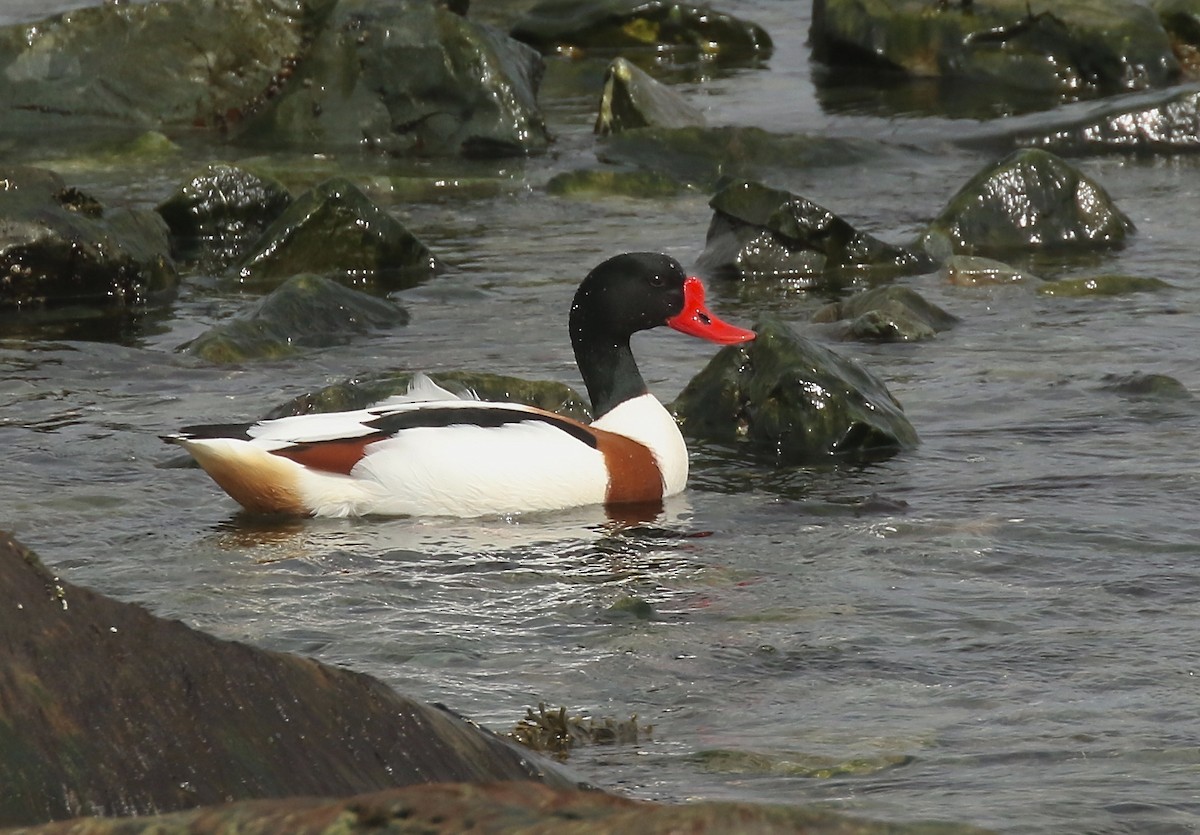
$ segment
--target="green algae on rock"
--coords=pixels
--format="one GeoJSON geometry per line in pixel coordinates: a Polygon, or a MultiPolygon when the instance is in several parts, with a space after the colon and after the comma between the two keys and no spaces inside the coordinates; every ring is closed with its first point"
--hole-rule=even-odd
{"type": "Polygon", "coordinates": [[[687,187],[667,176],[646,170],[617,170],[606,169],[581,169],[557,174],[547,182],[546,189],[549,194],[566,197],[579,196],[593,197],[598,196],[644,198],[672,197],[684,191],[687,187]]]}
{"type": "Polygon", "coordinates": [[[296,275],[257,302],[246,312],[214,327],[183,347],[187,352],[214,363],[238,363],[293,355],[303,348],[317,348],[346,342],[353,337],[374,330],[408,323],[409,314],[394,302],[357,291],[317,275],[296,275]]]}
{"type": "Polygon", "coordinates": [[[803,197],[756,182],[736,182],[716,194],[708,204],[715,210],[707,232],[706,247],[697,262],[697,270],[708,276],[752,280],[784,280],[806,286],[840,285],[859,276],[873,278],[920,273],[934,265],[924,253],[886,243],[853,227],[849,222],[803,197]]]}
{"type": "Polygon", "coordinates": [[[813,322],[832,322],[848,320],[844,337],[866,341],[893,342],[920,341],[934,338],[937,332],[949,329],[959,322],[958,318],[928,301],[911,288],[892,285],[866,290],[818,310],[813,318],[813,322]]]}
{"type": "Polygon", "coordinates": [[[1041,284],[1041,278],[1000,261],[979,256],[959,255],[952,255],[939,266],[938,274],[950,284],[962,287],[995,286],[1014,284],[1041,284]]]}
{"type": "Polygon", "coordinates": [[[799,752],[764,752],[728,749],[706,749],[692,756],[708,772],[727,774],[769,774],[790,777],[821,779],[872,774],[881,771],[910,764],[915,758],[908,755],[885,755],[868,759],[864,758],[847,761],[838,761],[799,752]]]}
{"type": "Polygon", "coordinates": [[[299,196],[266,229],[233,269],[237,282],[252,287],[272,286],[293,275],[308,272],[327,274],[345,283],[375,291],[388,292],[413,286],[442,270],[442,263],[400,221],[370,200],[364,192],[347,179],[338,177],[328,180],[299,196]]]}
{"type": "Polygon", "coordinates": [[[918,445],[917,433],[883,382],[865,368],[798,334],[780,320],[769,319],[754,326],[758,338],[747,344],[723,348],[688,384],[673,404],[687,438],[734,446],[780,464],[816,463],[833,459],[874,460],[885,458],[918,445]]]}
{"type": "Polygon", "coordinates": [[[547,711],[545,703],[540,703],[536,714],[532,708],[527,708],[525,717],[520,720],[509,735],[514,741],[532,750],[550,755],[561,761],[567,759],[572,749],[584,745],[636,744],[640,741],[651,738],[654,726],[640,723],[636,714],[625,720],[615,720],[609,717],[598,720],[577,716],[569,716],[565,706],[547,711]]]}
{"type": "Polygon", "coordinates": [[[546,53],[576,52],[594,50],[606,52],[653,48],[660,52],[665,49],[684,59],[704,58],[727,64],[747,62],[769,56],[773,48],[769,34],[759,25],[698,5],[651,0],[547,0],[530,9],[511,29],[512,36],[546,53]]]}
{"type": "Polygon", "coordinates": [[[1036,149],[1021,149],[978,173],[956,193],[924,234],[923,245],[933,257],[944,258],[954,253],[1002,257],[1006,254],[1043,250],[1079,252],[1123,246],[1134,230],[1133,222],[1118,209],[1104,188],[1073,165],[1051,153],[1036,149]]]}
{"type": "Polygon", "coordinates": [[[916,77],[958,77],[999,85],[1045,91],[1066,100],[1169,85],[1179,78],[1181,69],[1157,15],[1137,0],[1064,0],[1047,9],[1034,9],[1027,0],[978,0],[974,2],[932,2],[928,0],[815,0],[810,37],[816,57],[824,62],[889,68],[916,77]]]}
{"type": "Polygon", "coordinates": [[[662,84],[624,58],[618,57],[612,61],[606,72],[594,132],[602,136],[640,127],[664,127],[668,128],[704,126],[706,122],[703,113],[666,85],[662,84]]]}

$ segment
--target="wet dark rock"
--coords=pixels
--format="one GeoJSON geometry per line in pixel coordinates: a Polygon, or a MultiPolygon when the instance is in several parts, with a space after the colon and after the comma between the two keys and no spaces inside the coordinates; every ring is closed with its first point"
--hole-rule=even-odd
{"type": "Polygon", "coordinates": [[[1043,9],[1032,6],[1025,0],[980,0],[970,3],[923,0],[815,0],[810,38],[816,57],[823,62],[891,69],[915,77],[952,77],[1053,93],[1063,100],[1164,86],[1178,79],[1182,71],[1156,13],[1135,0],[1065,0],[1043,9]]]}
{"type": "Polygon", "coordinates": [[[878,460],[918,444],[917,433],[884,383],[863,367],[798,334],[778,320],[769,319],[756,325],[757,338],[752,342],[722,349],[688,385],[673,404],[687,438],[736,446],[781,464],[811,463],[835,459],[878,460]]]}
{"type": "Polygon", "coordinates": [[[218,274],[243,255],[247,247],[259,238],[267,226],[287,208],[292,199],[286,188],[276,180],[262,177],[239,167],[218,162],[191,177],[156,208],[169,227],[177,257],[198,262],[198,268],[218,274]]]}
{"type": "Polygon", "coordinates": [[[814,322],[828,322],[847,321],[844,337],[866,341],[894,342],[899,341],[920,341],[934,338],[936,333],[953,327],[960,320],[943,309],[929,302],[911,288],[896,286],[885,286],[861,292],[822,308],[813,317],[814,322]]]}
{"type": "Polygon", "coordinates": [[[0,826],[30,825],[77,816],[153,814],[249,798],[346,795],[432,781],[547,780],[561,788],[572,785],[544,762],[448,712],[405,699],[370,677],[303,658],[223,641],[72,584],[48,571],[34,554],[6,535],[0,535],[0,583],[6,603],[0,607],[0,704],[5,705],[0,717],[0,826]]]}
{"type": "Polygon", "coordinates": [[[1018,145],[1045,149],[1061,155],[1079,155],[1119,151],[1134,153],[1188,153],[1200,151],[1200,90],[1188,89],[1156,92],[1120,98],[1091,106],[1086,112],[1055,120],[1049,126],[1041,119],[1032,127],[1015,132],[1012,139],[1018,145]]]}
{"type": "Polygon", "coordinates": [[[0,89],[1,134],[37,136],[88,135],[94,130],[210,129],[237,143],[323,152],[367,148],[393,154],[493,156],[541,151],[549,141],[535,97],[544,62],[536,51],[429,0],[172,0],[146,4],[107,3],[30,24],[0,28],[0,68],[7,82],[0,89]]]}
{"type": "Polygon", "coordinates": [[[442,270],[441,262],[401,222],[376,204],[354,184],[343,178],[333,178],[300,195],[264,232],[237,265],[235,272],[239,283],[256,288],[269,287],[290,276],[308,272],[327,274],[343,282],[380,293],[411,287],[442,270]]]}
{"type": "Polygon", "coordinates": [[[934,256],[943,258],[955,253],[1001,257],[1016,252],[1045,251],[1088,251],[1122,246],[1135,227],[1098,183],[1060,157],[1042,150],[1026,149],[1017,151],[976,175],[954,196],[925,233],[923,245],[934,256]]]}
{"type": "MultiPolygon", "coordinates": [[[[587,422],[591,419],[587,403],[571,387],[553,381],[533,381],[509,376],[466,371],[429,372],[429,379],[458,396],[473,396],[489,401],[523,403],[587,422]]],[[[300,414],[361,409],[392,397],[406,395],[415,373],[404,371],[383,373],[330,385],[318,391],[301,396],[273,410],[267,417],[272,418],[300,414]]]]}
{"type": "Polygon", "coordinates": [[[1184,70],[1190,76],[1200,76],[1200,2],[1196,0],[1152,0],[1151,7],[1158,16],[1169,37],[1176,56],[1184,70]]]}
{"type": "Polygon", "coordinates": [[[337,800],[308,798],[243,802],[189,812],[137,819],[87,819],[30,830],[30,835],[195,835],[210,833],[254,833],[258,835],[343,835],[347,833],[403,835],[459,835],[466,832],[519,833],[526,835],[610,835],[635,832],[641,835],[756,833],[763,835],[977,835],[983,831],[950,824],[896,824],[846,817],[834,811],[747,803],[705,802],[669,805],[638,801],[597,792],[553,788],[533,782],[505,782],[485,784],[442,784],[404,788],[337,800]]]}
{"type": "Polygon", "coordinates": [[[685,128],[648,128],[630,129],[609,137],[597,148],[597,157],[604,163],[636,167],[670,177],[681,183],[712,191],[733,179],[763,179],[775,171],[857,164],[879,157],[882,149],[877,143],[828,137],[772,133],[756,127],[723,127],[711,128],[689,127],[685,128]]]}
{"type": "Polygon", "coordinates": [[[959,255],[952,255],[943,262],[939,268],[939,275],[952,285],[963,287],[996,286],[1015,284],[1029,284],[1038,285],[1042,282],[1041,278],[1000,261],[979,256],[959,255]]]}
{"type": "Polygon", "coordinates": [[[853,227],[849,222],[803,197],[754,182],[738,182],[718,192],[709,203],[715,211],[707,233],[706,246],[695,266],[700,273],[711,277],[750,280],[784,280],[806,286],[839,285],[860,277],[874,278],[916,273],[931,269],[934,263],[923,253],[886,243],[853,227]]]}
{"type": "Polygon", "coordinates": [[[316,348],[345,343],[355,336],[379,329],[406,324],[409,320],[408,312],[392,301],[365,294],[316,275],[298,275],[288,280],[244,313],[214,327],[184,347],[187,352],[214,363],[233,363],[290,356],[306,348],[316,348]]]}
{"type": "Polygon", "coordinates": [[[429,0],[338,0],[284,85],[237,129],[234,141],[263,147],[323,150],[365,148],[396,155],[490,157],[520,155],[544,150],[549,140],[536,95],[545,66],[539,53],[489,27],[483,26],[429,0]]]}
{"type": "Polygon", "coordinates": [[[1044,295],[1076,298],[1089,297],[1104,297],[1126,295],[1134,293],[1153,292],[1169,289],[1171,285],[1157,278],[1114,274],[1105,274],[1085,277],[1062,279],[1045,282],[1038,287],[1038,292],[1044,295]]]}
{"type": "Polygon", "coordinates": [[[687,188],[671,177],[648,170],[616,170],[606,168],[602,169],[583,169],[557,174],[546,183],[547,193],[565,197],[580,196],[614,196],[644,198],[670,197],[680,193],[687,188]]]}
{"type": "Polygon", "coordinates": [[[615,58],[606,71],[595,130],[601,136],[641,127],[661,127],[670,128],[704,126],[706,121],[703,113],[666,85],[662,84],[624,58],[615,58]]]}
{"type": "Polygon", "coordinates": [[[769,35],[761,26],[699,5],[648,0],[548,0],[530,9],[511,30],[512,36],[546,53],[590,51],[611,52],[648,49],[661,53],[665,49],[683,60],[710,59],[726,64],[740,63],[768,57],[774,47],[769,35]]]}
{"type": "Polygon", "coordinates": [[[0,315],[33,313],[58,308],[103,309],[129,311],[168,301],[175,291],[177,278],[164,221],[153,211],[124,208],[108,209],[90,195],[68,186],[54,172],[27,168],[8,168],[0,172],[0,315]]]}

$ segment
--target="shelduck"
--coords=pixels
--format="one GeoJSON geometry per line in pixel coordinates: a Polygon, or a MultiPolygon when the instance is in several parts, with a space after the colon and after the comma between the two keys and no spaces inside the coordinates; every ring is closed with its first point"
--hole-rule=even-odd
{"type": "Polygon", "coordinates": [[[701,280],[688,276],[676,260],[658,253],[625,253],[606,260],[587,275],[576,292],[570,312],[569,329],[576,361],[597,418],[590,425],[527,405],[461,399],[423,379],[409,394],[363,410],[296,416],[245,424],[191,426],[163,438],[186,449],[221,488],[250,512],[340,517],[367,515],[433,515],[465,517],[558,509],[593,504],[613,506],[655,503],[684,489],[688,475],[687,448],[674,418],[648,390],[629,347],[632,334],[663,325],[722,345],[751,341],[756,334],[721,321],[706,308],[701,280]]]}

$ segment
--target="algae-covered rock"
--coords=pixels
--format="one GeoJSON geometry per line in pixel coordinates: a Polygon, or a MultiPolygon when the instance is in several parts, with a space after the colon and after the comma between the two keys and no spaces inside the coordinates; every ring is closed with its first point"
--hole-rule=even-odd
{"type": "Polygon", "coordinates": [[[938,271],[939,275],[952,285],[964,287],[999,286],[1014,284],[1041,284],[1041,278],[1000,261],[979,256],[959,255],[952,255],[941,264],[938,271]]]}
{"type": "Polygon", "coordinates": [[[1200,75],[1200,0],[1152,0],[1150,5],[1159,18],[1170,39],[1173,49],[1185,72],[1190,76],[1200,75]]]}
{"type": "MultiPolygon", "coordinates": [[[[373,678],[308,659],[221,640],[77,586],[47,570],[32,552],[0,533],[0,581],[6,605],[0,607],[0,705],[0,827],[25,826],[82,815],[146,815],[251,798],[341,796],[433,781],[544,780],[559,787],[574,786],[552,764],[446,711],[400,696],[373,678]]],[[[297,831],[281,823],[279,831],[297,831]]]]}
{"type": "Polygon", "coordinates": [[[0,174],[0,312],[25,312],[72,306],[88,309],[136,309],[168,300],[176,288],[176,270],[170,254],[167,226],[154,211],[125,208],[109,209],[87,194],[67,186],[57,175],[45,170],[9,167],[0,174]]]}
{"type": "Polygon", "coordinates": [[[367,148],[390,154],[428,156],[464,155],[485,157],[521,155],[545,149],[549,139],[536,97],[545,64],[537,52],[495,30],[472,21],[430,0],[339,0],[280,89],[238,127],[233,140],[262,147],[322,150],[367,148]]]}
{"type": "Polygon", "coordinates": [[[1085,251],[1123,246],[1135,225],[1118,209],[1104,188],[1073,165],[1049,152],[1033,149],[1019,150],[973,177],[950,201],[924,234],[925,249],[937,257],[957,253],[1003,256],[1008,253],[1039,250],[1085,251]]]}
{"type": "Polygon", "coordinates": [[[1053,93],[1065,100],[1168,85],[1180,76],[1180,67],[1157,15],[1138,0],[1065,0],[1041,7],[1023,0],[977,0],[973,2],[931,2],[927,0],[815,0],[810,39],[819,61],[890,68],[916,77],[953,77],[1053,93]]]}
{"type": "Polygon", "coordinates": [[[316,275],[298,275],[288,280],[241,315],[216,326],[184,347],[187,352],[215,363],[238,363],[250,360],[271,359],[295,354],[300,348],[317,348],[346,342],[351,338],[377,329],[406,324],[409,319],[408,313],[392,301],[365,294],[316,275]]]}
{"type": "Polygon", "coordinates": [[[615,720],[608,717],[598,720],[575,715],[568,715],[566,707],[548,711],[542,702],[535,713],[532,708],[527,708],[526,716],[520,720],[509,735],[513,740],[535,751],[547,753],[560,760],[565,760],[573,748],[585,745],[635,744],[652,737],[653,726],[640,723],[636,715],[627,720],[615,720]]]}
{"type": "Polygon", "coordinates": [[[952,327],[960,320],[943,309],[929,302],[911,288],[896,286],[885,286],[864,291],[822,308],[813,317],[814,322],[834,322],[847,319],[845,337],[867,341],[893,342],[898,341],[920,341],[933,338],[937,333],[952,327]]]}
{"type": "MultiPolygon", "coordinates": [[[[589,409],[581,396],[570,387],[553,381],[533,381],[510,376],[468,371],[429,372],[428,377],[436,384],[456,395],[472,397],[490,401],[523,403],[587,422],[591,419],[589,409]]],[[[273,410],[267,417],[272,418],[301,414],[361,409],[392,397],[406,395],[414,378],[414,372],[400,371],[383,373],[330,385],[318,391],[300,396],[273,410]]]]}
{"type": "Polygon", "coordinates": [[[626,59],[619,57],[613,60],[606,72],[594,131],[602,136],[640,127],[662,127],[669,128],[704,126],[706,121],[702,112],[687,102],[683,97],[638,68],[626,59]]]}
{"type": "Polygon", "coordinates": [[[1094,105],[1087,112],[1015,132],[1012,139],[1017,145],[1040,148],[1064,155],[1078,155],[1119,151],[1135,153],[1179,153],[1200,151],[1200,91],[1187,89],[1152,92],[1133,97],[1124,97],[1094,105]]]}
{"type": "Polygon", "coordinates": [[[632,166],[669,176],[682,183],[713,190],[731,179],[761,179],[776,171],[860,164],[880,154],[880,145],[872,142],[831,137],[773,133],[756,127],[674,128],[648,127],[628,130],[610,136],[597,148],[597,158],[606,163],[632,166]]]}
{"type": "Polygon", "coordinates": [[[841,761],[797,751],[767,752],[729,749],[705,749],[692,757],[705,771],[726,774],[766,774],[782,776],[818,779],[852,776],[863,776],[913,763],[914,757],[900,754],[841,761]]]}
{"type": "Polygon", "coordinates": [[[1114,274],[1105,274],[1093,276],[1055,280],[1046,282],[1038,287],[1038,292],[1044,295],[1076,298],[1089,297],[1106,297],[1145,292],[1155,292],[1170,288],[1169,284],[1157,278],[1114,274]]]}
{"type": "Polygon", "coordinates": [[[555,175],[546,184],[547,193],[565,197],[578,196],[610,196],[644,198],[657,198],[674,196],[684,191],[686,187],[668,176],[651,171],[641,170],[581,169],[555,175]]]}
{"type": "Polygon", "coordinates": [[[886,243],[853,227],[849,222],[805,198],[755,182],[737,182],[718,192],[709,203],[715,211],[707,233],[706,246],[697,263],[697,270],[709,276],[756,280],[785,280],[810,286],[842,283],[855,276],[879,277],[921,272],[933,266],[926,254],[886,243]]]}
{"type": "Polygon", "coordinates": [[[781,321],[770,319],[756,325],[757,338],[751,342],[722,349],[704,369],[690,381],[673,405],[687,437],[737,446],[781,464],[811,463],[836,458],[858,460],[883,459],[919,443],[916,431],[882,381],[861,366],[796,333],[781,321]]]}
{"type": "Polygon", "coordinates": [[[773,48],[771,38],[761,26],[703,6],[659,0],[547,0],[529,10],[510,31],[514,38],[530,44],[544,53],[591,51],[609,52],[642,49],[667,50],[685,59],[706,58],[728,63],[768,57],[773,48]]]}
{"type": "Polygon", "coordinates": [[[300,195],[264,232],[237,265],[235,272],[239,283],[256,287],[269,286],[301,272],[313,272],[337,276],[341,281],[373,290],[390,291],[410,287],[442,270],[440,262],[401,222],[373,202],[356,185],[343,178],[333,178],[300,195]]]}
{"type": "Polygon", "coordinates": [[[176,253],[179,257],[199,261],[202,268],[212,272],[220,272],[234,262],[290,204],[291,197],[286,188],[275,179],[262,177],[234,165],[215,163],[188,179],[156,208],[171,230],[176,253]]]}
{"type": "Polygon", "coordinates": [[[1125,375],[1107,375],[1103,380],[1103,388],[1124,397],[1139,400],[1178,401],[1190,401],[1196,398],[1179,379],[1164,374],[1139,372],[1125,375]]]}

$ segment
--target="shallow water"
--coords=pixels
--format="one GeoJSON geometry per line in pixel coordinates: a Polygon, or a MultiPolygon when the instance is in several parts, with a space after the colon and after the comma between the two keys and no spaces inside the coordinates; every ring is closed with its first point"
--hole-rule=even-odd
{"type": "MultiPolygon", "coordinates": [[[[246,302],[190,279],[171,314],[126,343],[0,341],[0,440],[8,454],[0,519],[69,579],[220,635],[368,672],[412,697],[441,702],[503,732],[539,703],[654,724],[653,738],[637,746],[583,749],[570,762],[585,779],[641,797],[819,803],[884,820],[950,819],[1012,832],[1190,832],[1200,828],[1200,534],[1193,509],[1200,503],[1193,451],[1200,446],[1200,404],[1117,394],[1105,379],[1137,372],[1166,374],[1199,391],[1195,234],[1200,181],[1198,160],[1104,157],[1077,162],[1104,185],[1140,228],[1129,248],[1082,265],[1040,265],[1049,275],[1119,272],[1158,277],[1173,285],[1167,292],[1105,299],[1041,297],[1027,287],[953,288],[931,275],[903,280],[964,321],[932,342],[913,345],[835,344],[886,380],[923,438],[920,448],[876,466],[777,470],[712,449],[695,449],[692,486],[651,525],[618,530],[595,510],[478,521],[392,520],[265,522],[250,519],[156,438],[182,424],[256,417],[290,397],[357,373],[394,368],[467,368],[578,383],[565,334],[565,312],[575,285],[587,268],[618,249],[662,249],[689,263],[703,248],[708,194],[660,200],[550,198],[540,188],[552,173],[591,162],[591,100],[545,99],[557,143],[547,158],[506,163],[501,186],[485,197],[444,196],[393,208],[454,269],[400,297],[414,315],[409,327],[284,361],[214,369],[174,349],[246,302]],[[630,595],[653,605],[654,620],[639,620],[619,604],[630,595]]],[[[734,0],[722,7],[766,25],[778,44],[769,65],[682,84],[714,122],[883,139],[887,154],[860,165],[781,172],[772,184],[802,193],[888,240],[906,241],[991,154],[965,151],[947,140],[992,126],[862,108],[822,109],[807,58],[808,3],[734,0]]],[[[180,159],[143,164],[48,163],[110,203],[154,204],[180,179],[180,159]]],[[[713,353],[707,345],[656,331],[634,345],[651,388],[669,400],[713,353]]],[[[828,334],[807,320],[825,300],[794,291],[713,286],[713,308],[737,323],[771,310],[820,339],[828,334]]],[[[365,179],[379,163],[348,158],[345,170],[365,179]]],[[[282,158],[278,165],[303,170],[306,160],[282,158]]]]}

